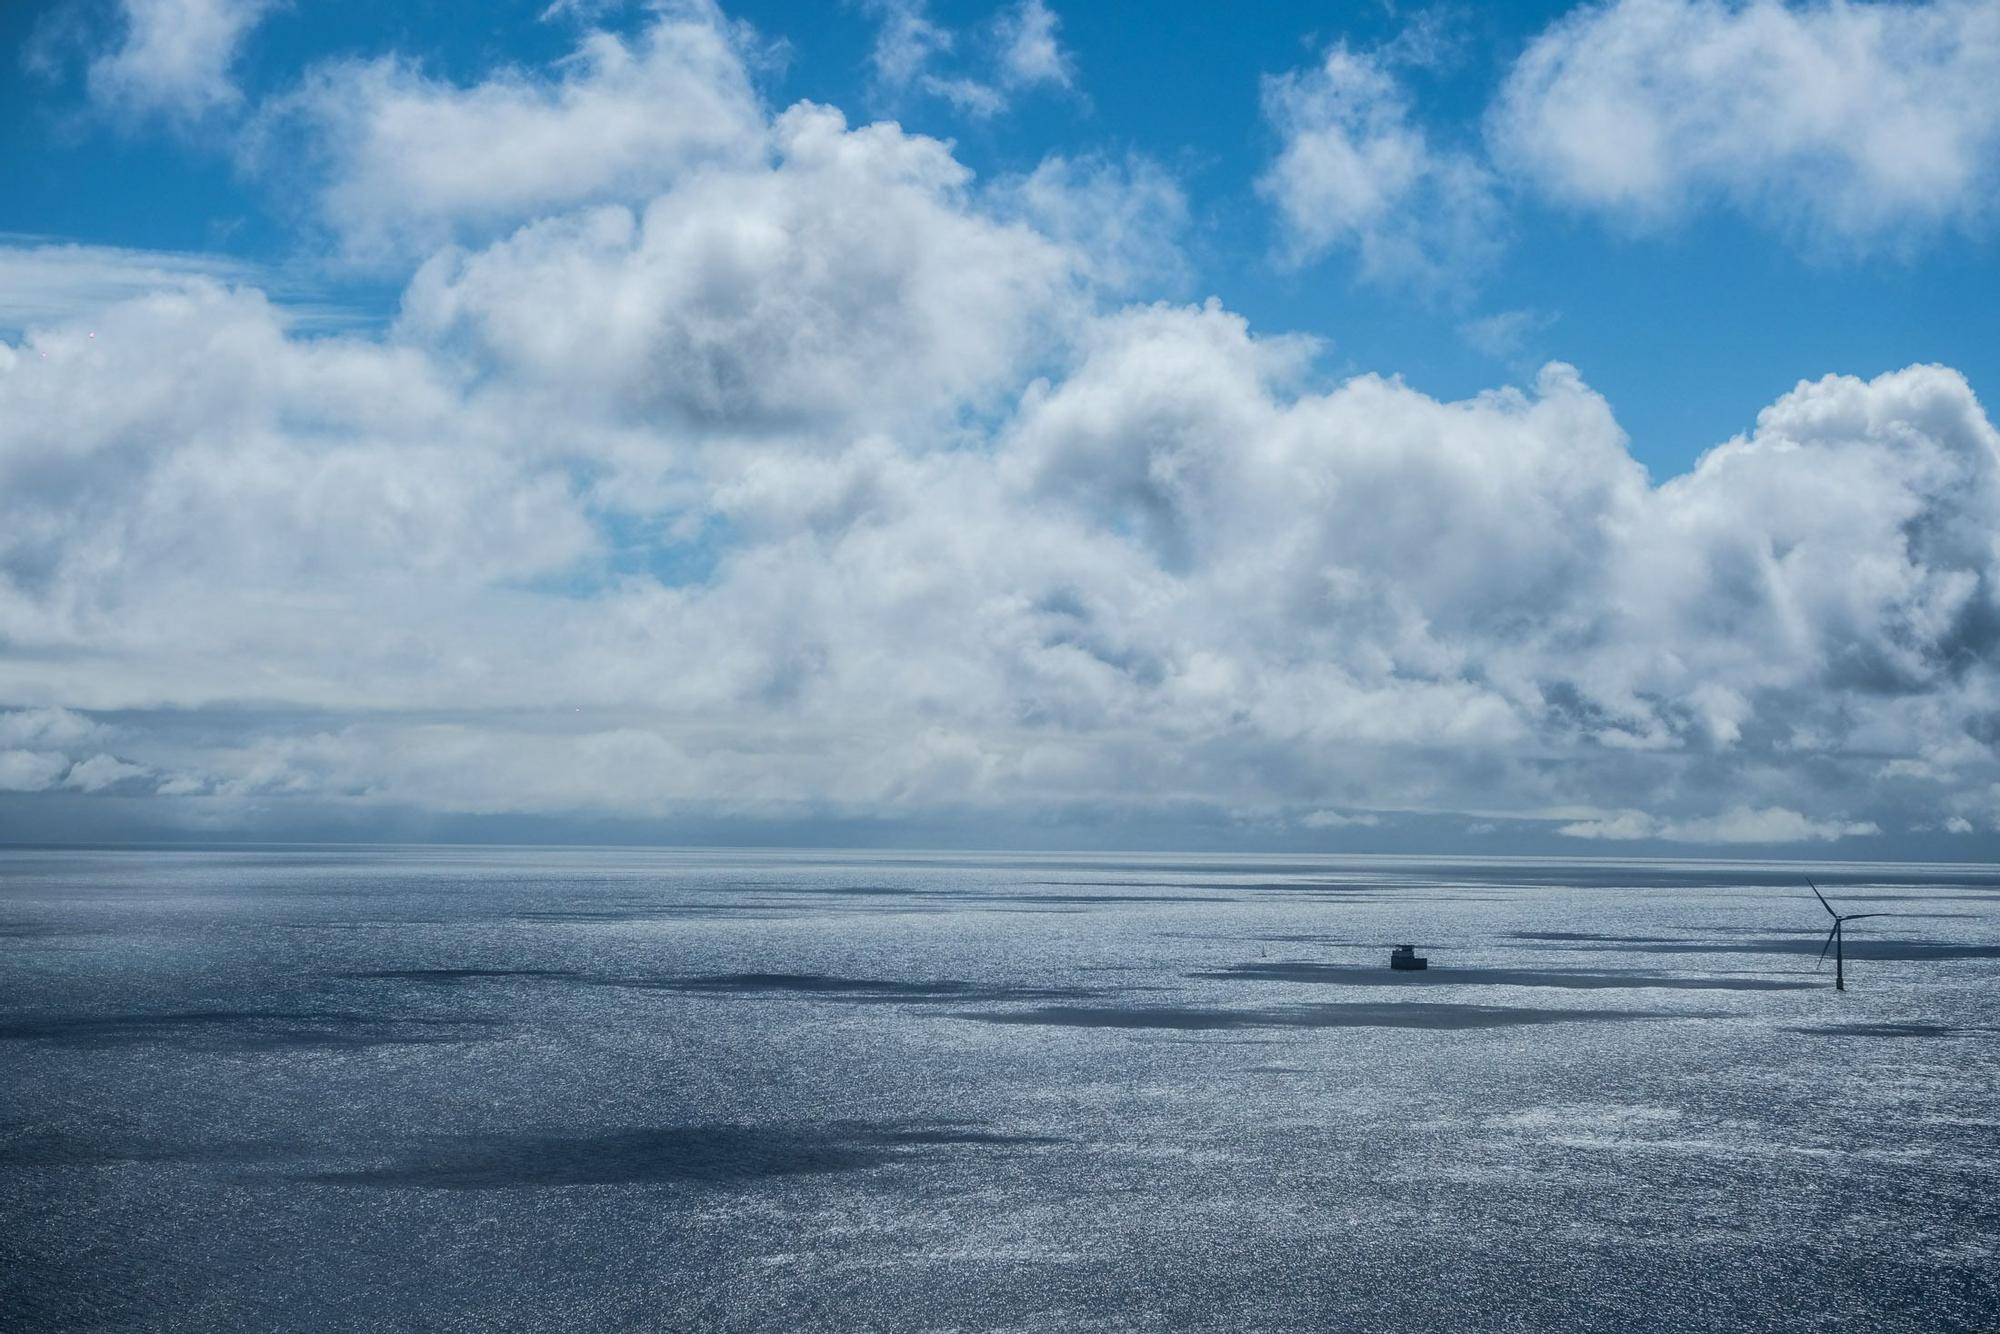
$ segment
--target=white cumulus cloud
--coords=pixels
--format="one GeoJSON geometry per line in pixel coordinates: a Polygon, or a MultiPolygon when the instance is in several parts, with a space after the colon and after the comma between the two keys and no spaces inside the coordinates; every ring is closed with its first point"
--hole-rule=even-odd
{"type": "Polygon", "coordinates": [[[1003,80],[1012,86],[1027,87],[1044,84],[1067,89],[1075,82],[1074,58],[1059,41],[1060,19],[1042,0],[1021,0],[999,17],[998,29],[1002,50],[1000,61],[1003,80]]]}
{"type": "Polygon", "coordinates": [[[1277,210],[1285,252],[1295,264],[1314,260],[1340,247],[1354,250],[1364,277],[1439,285],[1477,266],[1493,251],[1501,217],[1489,172],[1473,156],[1436,145],[1418,119],[1393,69],[1381,58],[1338,44],[1315,66],[1264,80],[1264,113],[1280,140],[1279,154],[1258,182],[1258,190],[1277,210]]]}
{"type": "Polygon", "coordinates": [[[772,131],[776,164],[770,169],[702,173],[650,202],[641,213],[613,206],[538,223],[479,253],[446,255],[420,272],[405,304],[405,330],[425,338],[467,342],[516,380],[721,430],[811,429],[887,423],[977,400],[1017,369],[1038,327],[1063,314],[1078,256],[1027,227],[988,220],[967,208],[968,174],[943,144],[882,124],[853,130],[832,110],[803,103],[778,118],[772,131]]]}
{"type": "Polygon", "coordinates": [[[1326,810],[1308,812],[1298,822],[1307,829],[1322,830],[1375,827],[1380,823],[1379,817],[1368,813],[1348,813],[1326,810]]]}
{"type": "Polygon", "coordinates": [[[869,0],[866,7],[880,23],[870,56],[878,94],[895,100],[913,92],[942,100],[973,119],[987,119],[1007,110],[1016,94],[1040,88],[1071,90],[1075,84],[1075,57],[1059,42],[1060,18],[1041,0],[1023,0],[997,12],[970,46],[984,53],[976,72],[957,33],[933,19],[928,0],[869,0]]]}
{"type": "Polygon", "coordinates": [[[1823,244],[1870,246],[1946,225],[1990,222],[2000,175],[2000,10],[1987,0],[1929,0],[1925,3],[1727,3],[1723,0],[1618,0],[1574,10],[1535,39],[1511,70],[1490,117],[1495,152],[1507,167],[1561,203],[1656,227],[1708,204],[1723,204],[1823,244]]]}
{"type": "Polygon", "coordinates": [[[95,58],[87,71],[91,98],[110,110],[123,114],[161,113],[184,120],[239,103],[241,96],[229,74],[244,37],[275,7],[275,0],[118,0],[122,30],[117,44],[95,58]]]}
{"type": "Polygon", "coordinates": [[[0,791],[39,792],[59,787],[87,793],[98,792],[124,782],[148,777],[150,770],[95,748],[110,740],[113,730],[61,706],[0,711],[0,791]]]}
{"type": "Polygon", "coordinates": [[[1878,825],[1863,821],[1816,820],[1789,809],[1774,807],[1755,809],[1740,806],[1711,817],[1681,820],[1662,819],[1639,812],[1626,812],[1562,826],[1558,833],[1573,838],[1619,841],[1650,840],[1704,844],[1791,844],[1834,841],[1842,838],[1880,833],[1878,825]]]}
{"type": "Polygon", "coordinates": [[[17,748],[0,751],[0,791],[29,792],[41,791],[56,784],[69,767],[70,761],[59,752],[40,752],[17,748]]]}
{"type": "Polygon", "coordinates": [[[755,161],[764,152],[764,116],[739,48],[746,39],[706,0],[666,3],[636,39],[592,29],[554,72],[509,70],[467,87],[443,81],[396,57],[318,67],[297,92],[264,112],[250,153],[269,172],[285,171],[302,146],[315,174],[302,183],[349,259],[388,266],[456,238],[486,236],[559,208],[593,200],[642,199],[698,163],[755,161]]]}

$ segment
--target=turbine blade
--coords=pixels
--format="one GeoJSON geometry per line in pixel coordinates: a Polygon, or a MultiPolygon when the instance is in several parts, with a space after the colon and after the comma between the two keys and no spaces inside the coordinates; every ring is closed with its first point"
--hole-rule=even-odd
{"type": "Polygon", "coordinates": [[[1822,965],[1828,952],[1832,947],[1834,940],[1840,929],[1838,921],[1835,926],[1829,933],[1820,954],[1818,962],[1822,965]]]}
{"type": "Polygon", "coordinates": [[[1831,907],[1817,889],[1815,885],[1808,876],[1807,882],[1815,896],[1829,914],[1837,919],[1838,915],[1831,907]]]}
{"type": "Polygon", "coordinates": [[[1899,915],[1890,913],[1882,912],[1884,913],[1875,913],[1853,914],[1843,916],[1839,920],[1843,921],[1858,920],[1869,918],[1899,915]]]}

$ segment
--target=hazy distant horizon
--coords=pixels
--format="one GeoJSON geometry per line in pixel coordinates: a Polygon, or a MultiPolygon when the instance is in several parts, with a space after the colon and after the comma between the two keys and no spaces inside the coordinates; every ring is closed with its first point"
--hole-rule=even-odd
{"type": "MultiPolygon", "coordinates": [[[[415,833],[385,838],[381,831],[299,830],[287,835],[236,835],[166,830],[151,835],[62,839],[29,836],[47,826],[37,821],[25,830],[0,827],[0,850],[203,850],[311,848],[590,850],[811,854],[866,854],[958,857],[1075,855],[1089,857],[1340,860],[1373,858],[1414,862],[1544,862],[1609,865],[1625,863],[1815,867],[1870,866],[2000,867],[2000,838],[1990,843],[1990,857],[1922,855],[1926,844],[1897,852],[1899,840],[1881,839],[1836,850],[1792,845],[1695,847],[1653,841],[1589,846],[1486,835],[1427,840],[1412,831],[1401,840],[1338,846],[1220,831],[1208,841],[1119,842],[1114,836],[1063,839],[1053,831],[1024,829],[1013,840],[978,842],[972,833],[956,840],[934,834],[930,842],[904,829],[874,829],[856,835],[849,826],[801,823],[786,837],[776,837],[769,822],[754,822],[732,837],[724,826],[704,826],[705,835],[580,827],[524,838],[510,818],[491,830],[415,833]]],[[[1963,854],[1988,845],[1985,840],[1964,840],[1963,854]]]]}

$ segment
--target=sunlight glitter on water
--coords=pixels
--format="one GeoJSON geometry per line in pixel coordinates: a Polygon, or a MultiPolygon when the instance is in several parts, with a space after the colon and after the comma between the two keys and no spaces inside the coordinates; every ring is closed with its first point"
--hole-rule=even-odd
{"type": "Polygon", "coordinates": [[[1826,890],[1903,914],[1851,942],[1847,993],[1815,962],[1823,916],[1786,866],[1699,863],[913,856],[412,849],[0,855],[0,1089],[0,1324],[35,1329],[1463,1329],[1982,1329],[1999,1306],[1993,1132],[2000,1123],[2000,869],[1920,867],[1814,868],[1826,890]],[[1387,947],[1425,941],[1429,972],[1390,974],[1387,947]]]}

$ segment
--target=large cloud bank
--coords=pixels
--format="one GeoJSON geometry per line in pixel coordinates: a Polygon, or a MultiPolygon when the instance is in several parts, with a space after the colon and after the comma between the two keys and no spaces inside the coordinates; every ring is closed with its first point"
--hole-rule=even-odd
{"type": "Polygon", "coordinates": [[[557,74],[451,88],[389,64],[321,71],[286,116],[322,150],[321,220],[354,255],[430,247],[386,336],[306,335],[259,291],[194,277],[0,345],[0,788],[141,798],[156,821],[221,828],[302,807],[637,817],[1204,809],[1307,829],[1371,828],[1403,811],[1537,821],[1572,838],[1788,843],[1910,827],[1991,828],[1999,821],[2000,438],[1961,376],[1937,365],[1799,384],[1687,475],[1657,486],[1631,457],[1609,406],[1567,366],[1463,402],[1441,402],[1392,379],[1321,380],[1307,341],[1258,335],[1222,306],[1128,303],[1132,228],[1177,214],[1145,172],[1049,170],[1033,184],[976,182],[942,143],[807,103],[773,113],[749,92],[740,35],[703,9],[676,7],[634,45],[596,36],[557,74]],[[529,146],[506,185],[398,178],[411,144],[439,162],[474,162],[485,149],[473,107],[493,108],[529,146]],[[647,112],[710,107],[706,135],[647,112]],[[339,82],[342,116],[314,119],[314,98],[339,82]]]}

